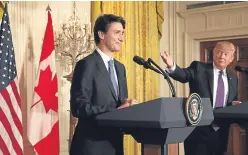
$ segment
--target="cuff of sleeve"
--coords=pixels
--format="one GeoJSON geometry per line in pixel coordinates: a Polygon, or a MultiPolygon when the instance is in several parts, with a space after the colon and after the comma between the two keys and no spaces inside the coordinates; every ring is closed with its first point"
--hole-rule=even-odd
{"type": "Polygon", "coordinates": [[[168,74],[169,73],[173,73],[175,71],[176,67],[175,61],[174,63],[173,61],[173,66],[172,67],[167,69],[168,74]]]}

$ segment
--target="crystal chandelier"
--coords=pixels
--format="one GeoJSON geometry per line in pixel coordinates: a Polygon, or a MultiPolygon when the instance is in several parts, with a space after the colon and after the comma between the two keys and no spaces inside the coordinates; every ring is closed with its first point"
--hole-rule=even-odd
{"type": "MultiPolygon", "coordinates": [[[[73,2],[73,14],[69,19],[67,23],[62,24],[61,31],[55,31],[55,46],[56,60],[60,62],[60,66],[64,69],[65,72],[71,72],[67,75],[63,77],[69,81],[73,80],[72,79],[73,72],[77,61],[83,58],[89,54],[92,53],[95,48],[94,37],[92,33],[91,35],[91,29],[90,24],[85,24],[81,27],[80,19],[76,14],[76,4],[77,3],[73,2]]],[[[77,123],[77,118],[73,117],[70,111],[71,110],[67,110],[70,112],[70,120],[68,146],[70,149],[71,140],[72,142],[72,137],[74,133],[75,127],[77,123]]]]}
{"type": "Polygon", "coordinates": [[[73,15],[69,18],[68,23],[63,23],[61,28],[62,30],[63,31],[55,32],[55,48],[56,58],[60,63],[62,68],[67,72],[71,71],[69,75],[63,76],[66,78],[71,81],[73,71],[75,66],[76,62],[89,54],[95,49],[94,37],[91,33],[91,31],[90,24],[85,24],[81,27],[80,19],[76,14],[76,4],[74,0],[73,5],[73,15]]]}

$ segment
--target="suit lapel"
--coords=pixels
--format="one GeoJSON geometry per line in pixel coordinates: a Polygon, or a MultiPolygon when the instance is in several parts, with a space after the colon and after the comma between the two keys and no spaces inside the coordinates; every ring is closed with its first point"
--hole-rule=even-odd
{"type": "Polygon", "coordinates": [[[206,74],[207,80],[208,78],[208,83],[210,90],[209,88],[210,92],[210,98],[212,102],[210,103],[213,105],[212,101],[213,103],[213,68],[212,64],[208,64],[208,67],[205,72],[206,74]]]}
{"type": "Polygon", "coordinates": [[[228,84],[228,95],[227,104],[233,101],[229,101],[230,99],[230,95],[235,93],[233,92],[234,88],[233,79],[231,75],[233,74],[229,73],[231,72],[227,70],[227,74],[228,84]]]}
{"type": "Polygon", "coordinates": [[[112,94],[116,101],[118,101],[118,99],[115,93],[114,88],[109,75],[108,70],[107,70],[105,65],[99,53],[95,50],[94,53],[94,55],[97,61],[96,61],[97,63],[96,64],[100,71],[103,76],[103,81],[107,81],[108,83],[108,85],[112,93],[112,94]]]}

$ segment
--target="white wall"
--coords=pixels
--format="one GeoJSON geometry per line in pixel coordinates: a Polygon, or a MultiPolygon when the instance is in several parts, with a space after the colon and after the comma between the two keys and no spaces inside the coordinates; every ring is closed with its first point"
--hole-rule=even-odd
{"type": "MultiPolygon", "coordinates": [[[[188,10],[186,10],[186,5],[199,2],[170,2],[164,1],[164,17],[165,17],[163,25],[162,37],[160,41],[160,51],[168,51],[178,65],[182,67],[186,67],[194,60],[200,60],[200,48],[199,43],[202,41],[218,40],[222,39],[241,38],[247,38],[248,34],[247,27],[248,29],[248,2],[239,3],[222,5],[208,7],[188,10]]],[[[175,82],[175,86],[177,91],[177,96],[188,96],[188,89],[185,85],[175,82]]],[[[161,83],[160,92],[161,96],[170,96],[168,87],[166,81],[161,78],[161,83]]],[[[161,58],[161,66],[165,66],[164,65],[161,58]]]]}
{"type": "MultiPolygon", "coordinates": [[[[200,60],[200,41],[206,41],[239,38],[248,38],[248,2],[239,3],[222,5],[188,10],[186,10],[186,5],[195,3],[199,2],[181,2],[183,1],[174,2],[170,1],[170,2],[164,1],[164,15],[165,19],[163,25],[162,37],[160,41],[160,51],[168,51],[178,65],[182,67],[188,67],[193,60],[200,60]]],[[[187,97],[189,92],[188,84],[182,84],[173,80],[178,97],[187,97]]],[[[162,77],[160,80],[160,95],[167,97],[171,96],[167,83],[162,77]]],[[[184,154],[183,146],[181,143],[180,148],[180,155],[184,154]]],[[[161,58],[160,66],[164,66],[161,58]]]]}

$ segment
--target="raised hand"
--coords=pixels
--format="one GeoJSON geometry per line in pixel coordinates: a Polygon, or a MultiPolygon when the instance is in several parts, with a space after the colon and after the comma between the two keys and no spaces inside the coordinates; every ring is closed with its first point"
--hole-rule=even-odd
{"type": "Polygon", "coordinates": [[[171,56],[166,52],[164,51],[165,52],[161,52],[160,55],[163,61],[167,67],[168,68],[174,67],[173,66],[173,60],[171,56]]]}

